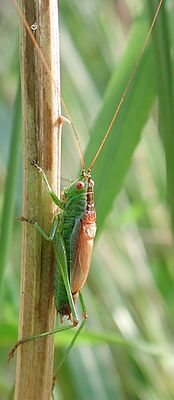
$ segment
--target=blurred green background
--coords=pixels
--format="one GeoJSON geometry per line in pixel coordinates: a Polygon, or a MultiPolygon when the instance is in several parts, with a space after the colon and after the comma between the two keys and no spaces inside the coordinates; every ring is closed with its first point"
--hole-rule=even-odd
{"type": "MultiPolygon", "coordinates": [[[[173,378],[174,358],[173,336],[174,332],[173,310],[174,306],[174,255],[172,237],[174,222],[174,176],[173,71],[172,59],[174,34],[173,30],[174,4],[169,0],[164,0],[165,9],[161,10],[153,37],[146,50],[121,110],[104,148],[93,169],[95,184],[98,229],[90,275],[84,291],[89,317],[86,327],[62,369],[54,393],[55,399],[80,399],[156,400],[174,399],[174,382],[173,378]]],[[[62,93],[78,132],[88,167],[92,160],[110,121],[128,80],[148,29],[148,25],[157,6],[158,1],[122,0],[100,0],[76,1],[60,0],[61,77],[62,93]]],[[[21,225],[15,221],[15,215],[21,215],[22,171],[22,148],[20,132],[20,121],[21,115],[18,91],[19,60],[18,53],[18,17],[11,1],[1,0],[0,5],[0,208],[1,212],[0,269],[1,308],[0,319],[0,399],[13,398],[15,370],[15,361],[7,364],[7,354],[17,337],[17,330],[19,306],[21,239],[21,225]],[[8,199],[4,208],[5,192],[8,199]]],[[[63,146],[62,175],[73,178],[79,173],[80,163],[77,147],[71,129],[65,128],[63,136],[63,146]]],[[[55,364],[72,336],[68,334],[56,336],[55,342],[57,351],[55,364]]]]}

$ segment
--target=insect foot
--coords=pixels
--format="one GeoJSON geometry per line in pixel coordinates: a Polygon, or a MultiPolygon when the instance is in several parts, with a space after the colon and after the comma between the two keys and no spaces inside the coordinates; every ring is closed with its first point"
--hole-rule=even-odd
{"type": "Polygon", "coordinates": [[[9,351],[8,358],[8,362],[13,358],[15,353],[17,349],[23,342],[22,338],[21,340],[18,340],[10,352],[9,351]]]}
{"type": "Polygon", "coordinates": [[[16,219],[22,222],[27,222],[34,225],[35,223],[35,221],[31,219],[26,218],[23,216],[19,217],[16,217],[16,219]]]}
{"type": "Polygon", "coordinates": [[[69,119],[61,115],[59,115],[57,121],[57,122],[60,127],[63,123],[67,122],[65,123],[71,124],[69,119]]]}
{"type": "Polygon", "coordinates": [[[31,165],[33,166],[37,169],[38,169],[39,172],[42,172],[42,170],[36,162],[35,160],[29,160],[31,165]]]}
{"type": "Polygon", "coordinates": [[[82,313],[83,319],[87,320],[85,319],[88,319],[88,315],[86,311],[85,311],[82,313]]]}

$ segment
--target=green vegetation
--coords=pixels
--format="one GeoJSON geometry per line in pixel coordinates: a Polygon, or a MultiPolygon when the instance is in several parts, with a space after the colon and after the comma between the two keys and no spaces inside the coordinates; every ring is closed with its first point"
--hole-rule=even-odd
{"type": "MultiPolygon", "coordinates": [[[[174,358],[173,334],[174,330],[173,310],[174,306],[173,273],[174,255],[172,237],[174,222],[173,193],[174,189],[173,100],[172,69],[173,29],[174,5],[166,0],[166,10],[161,10],[152,44],[146,50],[128,94],[106,144],[93,169],[95,184],[98,230],[93,259],[88,282],[83,291],[86,301],[89,317],[86,327],[60,373],[55,392],[55,399],[94,399],[143,400],[147,399],[166,400],[174,398],[173,368],[174,358]]],[[[82,146],[86,149],[85,158],[87,167],[92,160],[111,119],[129,77],[147,31],[147,19],[152,20],[152,0],[147,1],[146,8],[142,8],[144,2],[133,0],[129,2],[98,1],[82,2],[60,0],[60,20],[62,65],[61,69],[62,93],[78,132],[82,146]]],[[[1,297],[0,344],[0,399],[12,398],[15,373],[15,362],[6,363],[7,355],[17,337],[17,326],[19,306],[21,237],[21,227],[14,217],[22,214],[21,207],[22,180],[20,162],[17,180],[14,173],[10,187],[15,183],[15,195],[10,213],[11,217],[12,240],[7,236],[7,263],[1,267],[0,277],[2,286],[1,297]]],[[[7,6],[5,2],[0,11],[1,86],[0,93],[0,205],[3,211],[4,192],[9,160],[11,132],[16,137],[14,125],[20,125],[21,114],[14,105],[18,82],[17,17],[12,4],[7,6]]],[[[65,126],[63,133],[63,175],[75,179],[80,167],[78,151],[71,129],[65,126]]],[[[55,336],[56,353],[55,364],[69,342],[73,333],[69,332],[55,336]]],[[[21,149],[19,144],[17,153],[13,144],[17,164],[21,149]]]]}

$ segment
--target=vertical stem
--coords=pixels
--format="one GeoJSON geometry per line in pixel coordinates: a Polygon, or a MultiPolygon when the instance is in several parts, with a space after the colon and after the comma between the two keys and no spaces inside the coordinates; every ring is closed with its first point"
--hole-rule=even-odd
{"type": "MultiPolygon", "coordinates": [[[[51,221],[53,217],[54,207],[40,176],[30,164],[29,160],[36,160],[44,170],[53,189],[59,196],[60,177],[61,131],[58,132],[56,121],[60,112],[60,97],[53,82],[60,88],[59,36],[58,29],[58,19],[57,0],[29,0],[22,0],[22,10],[30,26],[36,22],[38,26],[36,32],[33,32],[49,67],[55,82],[51,80],[21,20],[21,70],[24,140],[23,193],[23,216],[35,218],[45,231],[49,232],[51,221]]],[[[53,329],[55,324],[55,310],[53,296],[53,261],[51,245],[46,242],[31,225],[23,223],[23,244],[20,304],[19,338],[41,333],[53,329]]],[[[39,399],[46,400],[50,399],[51,395],[53,368],[54,346],[53,337],[46,337],[20,346],[17,352],[16,383],[15,390],[15,400],[35,400],[39,399]]]]}

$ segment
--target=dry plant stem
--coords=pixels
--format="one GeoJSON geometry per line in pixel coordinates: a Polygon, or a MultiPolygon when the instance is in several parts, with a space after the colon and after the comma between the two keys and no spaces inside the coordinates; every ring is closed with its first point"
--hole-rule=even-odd
{"type": "MultiPolygon", "coordinates": [[[[24,139],[23,198],[23,215],[37,220],[44,230],[49,232],[50,226],[54,211],[54,207],[43,183],[41,177],[31,165],[29,161],[34,159],[43,168],[54,191],[59,195],[61,140],[61,127],[56,122],[60,113],[60,100],[54,84],[50,79],[35,50],[32,42],[21,21],[21,71],[24,139]]],[[[55,310],[53,296],[53,260],[51,247],[30,224],[23,223],[22,252],[22,264],[19,333],[20,338],[54,329],[55,321],[55,310]]],[[[16,383],[15,388],[15,400],[47,400],[51,398],[54,349],[53,337],[40,339],[21,345],[17,351],[16,383]]],[[[52,73],[57,86],[60,91],[60,77],[58,19],[57,0],[43,0],[39,2],[35,0],[22,0],[21,7],[30,26],[37,22],[38,28],[33,32],[39,44],[52,73]]]]}

